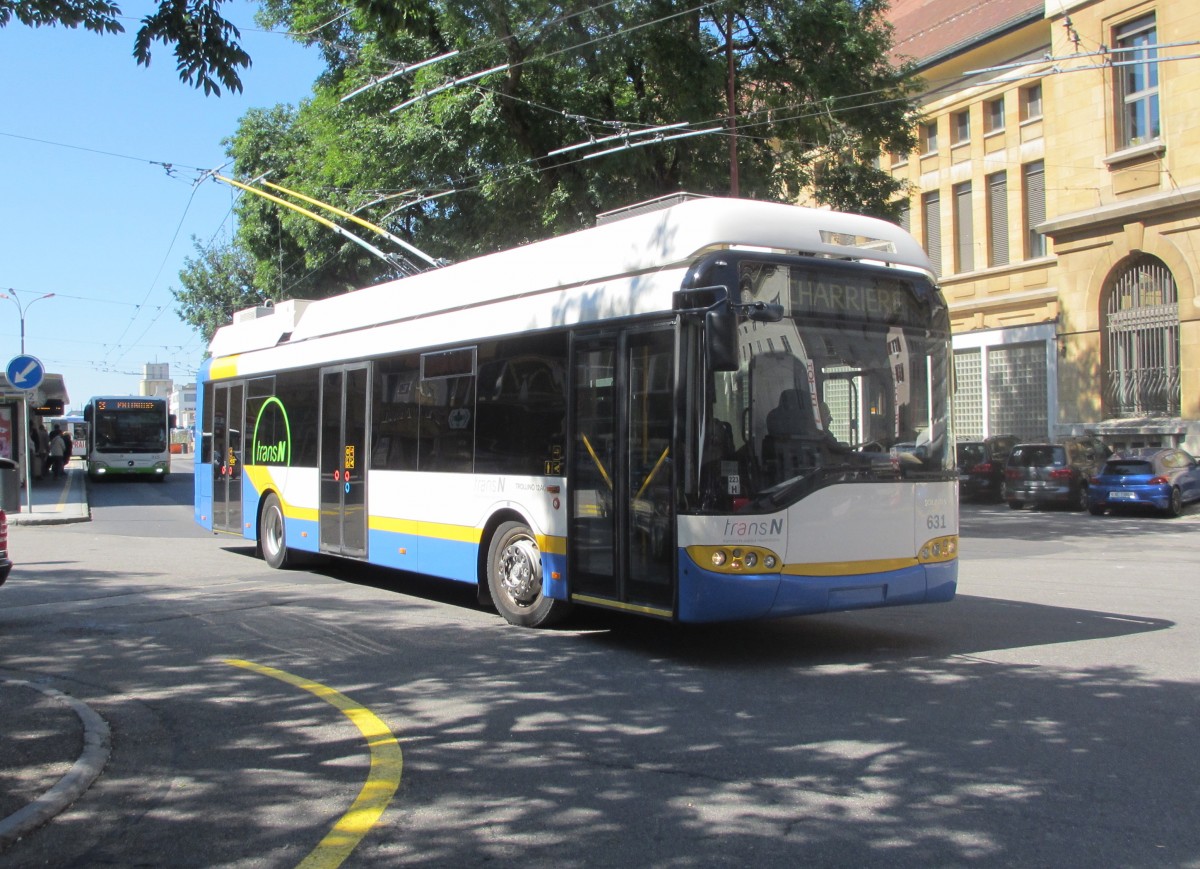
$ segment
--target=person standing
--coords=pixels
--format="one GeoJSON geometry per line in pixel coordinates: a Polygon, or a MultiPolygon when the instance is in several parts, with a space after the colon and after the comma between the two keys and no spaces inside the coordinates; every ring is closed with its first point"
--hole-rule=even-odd
{"type": "Polygon", "coordinates": [[[43,423],[40,418],[31,428],[31,433],[33,440],[32,449],[34,480],[41,480],[48,466],[49,456],[49,438],[43,423]]]}
{"type": "Polygon", "coordinates": [[[52,477],[57,480],[63,472],[65,461],[66,446],[60,429],[56,426],[50,431],[49,442],[49,469],[52,477]]]}

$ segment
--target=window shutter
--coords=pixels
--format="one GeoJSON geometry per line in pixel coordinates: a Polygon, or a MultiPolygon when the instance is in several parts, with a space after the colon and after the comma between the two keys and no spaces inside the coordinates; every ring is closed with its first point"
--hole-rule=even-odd
{"type": "Polygon", "coordinates": [[[989,221],[989,265],[994,267],[1009,264],[1008,218],[1007,176],[1004,171],[987,176],[989,221]]]}
{"type": "Polygon", "coordinates": [[[922,198],[924,231],[924,245],[927,253],[932,262],[935,274],[940,276],[942,272],[942,263],[940,213],[940,201],[938,192],[924,194],[922,198]]]}
{"type": "Polygon", "coordinates": [[[956,255],[956,272],[968,272],[974,270],[974,257],[972,203],[972,186],[970,182],[964,182],[954,186],[954,212],[956,255]]]}
{"type": "Polygon", "coordinates": [[[1046,252],[1045,240],[1043,235],[1034,229],[1046,220],[1045,207],[1044,164],[1041,160],[1024,166],[1025,224],[1027,240],[1027,255],[1031,258],[1044,256],[1046,252]]]}

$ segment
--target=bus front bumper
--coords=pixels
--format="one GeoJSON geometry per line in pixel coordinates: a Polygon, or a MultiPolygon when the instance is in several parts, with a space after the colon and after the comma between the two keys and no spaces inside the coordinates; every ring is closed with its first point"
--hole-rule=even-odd
{"type": "Polygon", "coordinates": [[[883,573],[819,576],[778,573],[728,575],[699,567],[685,551],[681,551],[678,616],[680,622],[712,622],[789,616],[908,604],[942,602],[954,599],[957,581],[957,561],[915,565],[883,573]]]}
{"type": "Polygon", "coordinates": [[[94,477],[133,474],[155,476],[165,476],[169,471],[169,461],[158,462],[151,466],[135,466],[132,461],[125,463],[96,461],[94,460],[88,463],[88,473],[94,477]]]}

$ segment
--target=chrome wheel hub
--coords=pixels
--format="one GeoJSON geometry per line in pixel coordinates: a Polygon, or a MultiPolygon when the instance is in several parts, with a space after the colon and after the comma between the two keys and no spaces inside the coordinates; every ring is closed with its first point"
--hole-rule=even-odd
{"type": "Polygon", "coordinates": [[[523,538],[514,541],[504,548],[500,556],[498,570],[501,585],[508,596],[517,606],[530,606],[536,602],[541,593],[542,583],[540,554],[534,540],[523,538]]]}

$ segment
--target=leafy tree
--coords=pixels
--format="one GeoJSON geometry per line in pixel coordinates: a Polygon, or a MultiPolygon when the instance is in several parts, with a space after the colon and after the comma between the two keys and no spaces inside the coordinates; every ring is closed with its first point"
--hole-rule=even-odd
{"type": "MultiPolygon", "coordinates": [[[[321,50],[328,68],[302,106],[249,113],[228,145],[239,177],[267,179],[366,217],[435,256],[457,260],[591,225],[597,213],[679,191],[728,196],[736,166],[737,196],[793,202],[804,192],[839,209],[889,216],[898,185],[871,162],[880,152],[911,149],[914,82],[908,69],[891,66],[884,0],[743,0],[697,6],[687,0],[588,0],[567,4],[534,0],[356,0],[349,9],[331,0],[264,0],[259,23],[297,33],[321,50]]],[[[265,295],[320,297],[396,275],[396,271],[312,221],[249,195],[240,201],[238,243],[256,262],[255,286],[265,295]]]]}
{"type": "MultiPolygon", "coordinates": [[[[237,42],[240,35],[236,27],[220,15],[221,0],[160,0],[157,10],[143,18],[134,43],[134,56],[140,65],[149,66],[154,42],[173,45],[180,80],[202,89],[207,94],[220,94],[220,85],[238,93],[243,89],[237,70],[250,67],[250,58],[237,42]]],[[[14,16],[21,23],[35,27],[58,24],[73,28],[81,26],[96,33],[112,34],[125,32],[118,18],[122,15],[120,6],[107,0],[0,0],[0,27],[6,26],[14,16]]]]}
{"type": "Polygon", "coordinates": [[[184,289],[172,289],[172,293],[179,305],[181,319],[198,330],[207,342],[219,327],[231,322],[234,312],[260,303],[264,298],[254,287],[254,263],[243,248],[234,244],[204,244],[193,237],[192,241],[196,252],[196,258],[187,258],[179,277],[184,289]]]}

